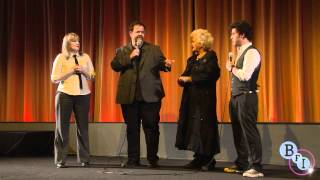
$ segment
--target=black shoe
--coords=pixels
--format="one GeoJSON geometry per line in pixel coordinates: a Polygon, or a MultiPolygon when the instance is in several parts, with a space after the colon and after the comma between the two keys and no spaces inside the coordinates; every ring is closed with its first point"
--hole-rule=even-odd
{"type": "Polygon", "coordinates": [[[201,167],[201,163],[200,159],[196,158],[195,159],[188,163],[189,164],[184,165],[185,168],[196,169],[200,168],[201,167]]]}
{"type": "Polygon", "coordinates": [[[88,162],[81,162],[80,166],[81,165],[83,167],[87,167],[91,164],[88,162]]]}
{"type": "Polygon", "coordinates": [[[149,161],[149,163],[148,167],[151,168],[155,168],[159,167],[158,162],[158,160],[153,160],[155,161],[149,161]]]}
{"type": "Polygon", "coordinates": [[[207,159],[203,165],[202,163],[201,170],[204,171],[209,171],[215,169],[216,161],[214,158],[212,158],[208,161],[207,159]]]}
{"type": "Polygon", "coordinates": [[[213,162],[202,166],[201,165],[201,170],[204,171],[208,171],[216,169],[215,168],[215,163],[216,165],[215,161],[213,164],[213,162]]]}
{"type": "Polygon", "coordinates": [[[122,163],[121,166],[122,167],[131,168],[141,166],[140,162],[138,161],[127,161],[126,163],[122,163]]]}
{"type": "Polygon", "coordinates": [[[63,163],[57,163],[56,166],[58,168],[66,168],[65,164],[63,163]]]}

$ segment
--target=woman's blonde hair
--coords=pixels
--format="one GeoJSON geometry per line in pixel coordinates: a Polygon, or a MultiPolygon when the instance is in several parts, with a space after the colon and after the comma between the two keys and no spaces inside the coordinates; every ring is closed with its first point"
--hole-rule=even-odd
{"type": "Polygon", "coordinates": [[[75,33],[71,32],[71,33],[66,34],[63,39],[61,53],[67,58],[69,58],[71,53],[70,44],[71,41],[80,41],[80,40],[79,36],[75,33]]]}
{"type": "Polygon", "coordinates": [[[193,31],[190,36],[193,41],[197,44],[198,44],[206,50],[210,50],[212,46],[214,38],[213,40],[213,38],[211,34],[208,30],[204,29],[197,29],[193,31]]]}

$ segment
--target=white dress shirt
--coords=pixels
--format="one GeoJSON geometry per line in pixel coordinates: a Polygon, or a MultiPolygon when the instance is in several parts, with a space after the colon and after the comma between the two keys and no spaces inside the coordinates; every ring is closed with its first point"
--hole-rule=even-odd
{"type": "MultiPolygon", "coordinates": [[[[260,53],[255,49],[252,49],[248,50],[244,57],[244,60],[242,69],[238,69],[235,71],[232,73],[242,81],[248,81],[251,77],[255,69],[259,64],[261,60],[260,53]]],[[[243,45],[239,48],[238,53],[237,59],[236,64],[237,62],[239,57],[241,56],[245,49],[246,49],[253,44],[251,42],[243,45]]]]}

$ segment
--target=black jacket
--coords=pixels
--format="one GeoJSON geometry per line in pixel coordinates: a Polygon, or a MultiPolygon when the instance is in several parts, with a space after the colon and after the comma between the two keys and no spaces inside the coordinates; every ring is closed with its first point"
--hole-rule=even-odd
{"type": "Polygon", "coordinates": [[[195,55],[190,57],[187,62],[187,67],[181,76],[191,76],[192,80],[192,83],[181,84],[184,88],[179,112],[179,116],[176,140],[176,147],[183,150],[190,150],[203,155],[213,155],[220,152],[218,129],[218,124],[216,112],[216,82],[220,75],[220,69],[217,62],[218,62],[217,57],[214,51],[210,51],[202,58],[197,61],[195,55]]]}
{"type": "Polygon", "coordinates": [[[111,63],[111,66],[113,70],[120,73],[120,78],[118,84],[117,94],[116,101],[119,104],[132,104],[135,98],[137,78],[137,71],[139,71],[139,80],[141,92],[142,97],[145,102],[160,102],[165,95],[162,83],[160,76],[160,71],[170,71],[170,68],[165,67],[165,59],[166,59],[161,51],[159,46],[153,45],[147,42],[144,42],[141,48],[141,60],[137,68],[135,63],[130,59],[130,55],[133,50],[131,43],[121,48],[117,49],[116,54],[111,63]]]}

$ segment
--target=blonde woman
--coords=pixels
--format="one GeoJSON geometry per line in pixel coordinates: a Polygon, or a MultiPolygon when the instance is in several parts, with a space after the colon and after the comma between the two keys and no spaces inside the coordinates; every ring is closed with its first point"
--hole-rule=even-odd
{"type": "Polygon", "coordinates": [[[62,52],[58,54],[54,61],[51,77],[52,82],[59,84],[58,87],[55,100],[56,120],[56,125],[54,145],[55,154],[55,163],[58,169],[66,167],[65,165],[68,151],[70,119],[71,113],[74,112],[77,129],[77,159],[81,166],[85,166],[89,165],[90,155],[89,150],[88,127],[88,118],[90,103],[90,90],[87,81],[94,78],[94,69],[90,58],[87,54],[80,52],[80,47],[79,36],[74,33],[69,33],[64,36],[62,44],[62,52]]]}
{"type": "Polygon", "coordinates": [[[213,41],[212,35],[206,29],[196,29],[191,34],[191,38],[193,55],[187,59],[187,67],[178,80],[179,85],[183,87],[183,92],[179,114],[176,142],[176,147],[181,150],[189,150],[194,152],[194,159],[185,167],[205,170],[203,171],[215,169],[215,162],[214,155],[220,152],[218,129],[218,122],[216,112],[216,82],[220,75],[220,69],[218,65],[218,60],[215,52],[211,48],[213,41]]]}

